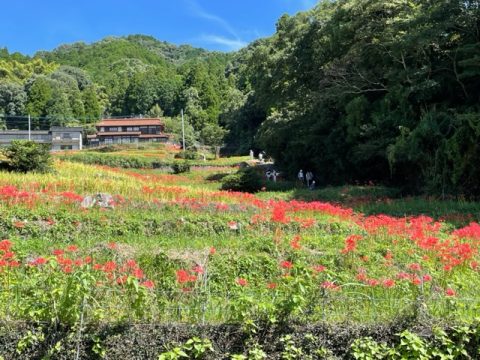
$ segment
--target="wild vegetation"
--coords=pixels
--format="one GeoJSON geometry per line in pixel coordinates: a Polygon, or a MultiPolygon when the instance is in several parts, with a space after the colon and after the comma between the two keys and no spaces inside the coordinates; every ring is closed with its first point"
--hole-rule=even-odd
{"type": "MultiPolygon", "coordinates": [[[[400,319],[418,319],[445,324],[468,322],[478,314],[479,304],[476,295],[478,272],[479,225],[466,213],[450,217],[366,215],[344,205],[320,201],[305,202],[293,198],[302,193],[261,191],[256,195],[218,190],[221,184],[212,180],[219,174],[233,172],[230,168],[194,168],[190,173],[173,175],[160,170],[135,170],[74,163],[55,160],[56,173],[28,174],[0,173],[0,232],[1,274],[0,311],[3,320],[76,327],[122,321],[130,323],[172,322],[202,324],[241,324],[247,338],[255,339],[257,328],[279,327],[291,324],[305,325],[321,322],[336,324],[346,322],[361,324],[394,322],[400,319]],[[82,204],[85,196],[106,193],[113,195],[108,204],[88,206],[82,204]]],[[[365,351],[391,351],[367,339],[354,343],[350,357],[366,346],[365,351]]],[[[246,356],[258,346],[245,344],[246,356]]],[[[290,349],[299,345],[286,337],[290,349]]],[[[384,205],[400,200],[383,198],[384,205]]],[[[478,205],[473,203],[468,206],[478,214],[478,205]]],[[[39,339],[24,347],[38,346],[39,339]]],[[[313,193],[321,197],[323,189],[313,193]]]]}

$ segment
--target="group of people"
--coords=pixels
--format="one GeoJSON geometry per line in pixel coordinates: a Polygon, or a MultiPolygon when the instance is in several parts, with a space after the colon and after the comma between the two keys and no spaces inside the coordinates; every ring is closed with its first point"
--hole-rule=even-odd
{"type": "MultiPolygon", "coordinates": [[[[259,152],[258,157],[259,162],[264,163],[266,159],[265,158],[266,153],[264,151],[260,151],[262,152],[259,152]]],[[[249,155],[251,160],[254,160],[255,158],[254,151],[252,150],[250,150],[249,155]]]]}
{"type": "Polygon", "coordinates": [[[272,169],[267,171],[266,171],[265,175],[267,179],[267,180],[275,182],[277,182],[277,176],[278,176],[281,174],[274,169],[272,169]]]}
{"type": "Polygon", "coordinates": [[[308,171],[304,174],[303,170],[301,169],[298,174],[297,177],[301,184],[302,184],[306,183],[307,187],[312,190],[315,189],[316,183],[314,179],[314,175],[313,174],[311,171],[308,171]]]}

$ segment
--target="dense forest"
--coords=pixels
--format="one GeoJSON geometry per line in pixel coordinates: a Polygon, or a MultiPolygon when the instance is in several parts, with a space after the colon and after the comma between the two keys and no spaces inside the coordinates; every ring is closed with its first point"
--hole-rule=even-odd
{"type": "Polygon", "coordinates": [[[480,0],[325,0],[309,11],[279,18],[274,36],[256,41],[235,53],[210,52],[188,46],[176,46],[142,35],[106,39],[90,45],[79,43],[61,46],[50,52],[39,52],[32,58],[0,49],[0,113],[7,115],[30,115],[60,123],[92,123],[102,116],[141,114],[154,116],[164,114],[171,130],[178,129],[177,115],[184,108],[189,122],[187,129],[189,144],[198,141],[212,145],[223,142],[228,153],[246,153],[250,148],[265,150],[286,173],[294,174],[300,167],[312,170],[320,184],[336,184],[371,181],[403,187],[407,191],[440,194],[480,195],[480,17],[480,0]]]}

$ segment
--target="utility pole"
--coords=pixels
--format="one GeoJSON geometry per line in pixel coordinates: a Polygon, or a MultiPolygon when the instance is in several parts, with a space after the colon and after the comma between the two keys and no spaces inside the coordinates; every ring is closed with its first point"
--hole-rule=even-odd
{"type": "Polygon", "coordinates": [[[28,118],[28,140],[31,141],[31,118],[29,113],[28,118]]]}
{"type": "Polygon", "coordinates": [[[185,135],[184,118],[184,112],[182,108],[181,110],[182,126],[182,131],[183,147],[183,151],[186,151],[185,144],[185,135]]]}

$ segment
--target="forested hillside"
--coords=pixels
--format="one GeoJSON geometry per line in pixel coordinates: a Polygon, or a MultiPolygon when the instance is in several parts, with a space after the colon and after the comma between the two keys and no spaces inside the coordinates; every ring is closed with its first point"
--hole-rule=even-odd
{"type": "Polygon", "coordinates": [[[300,168],[312,169],[322,184],[372,181],[400,185],[410,190],[440,193],[480,194],[480,41],[480,1],[343,0],[339,1],[324,1],[312,10],[293,17],[284,16],[278,22],[276,35],[252,44],[241,52],[238,61],[238,87],[244,95],[243,103],[230,113],[226,123],[233,141],[245,141],[244,135],[254,134],[258,146],[264,149],[292,174],[300,168]]]}
{"type": "MultiPolygon", "coordinates": [[[[403,186],[406,190],[442,194],[480,195],[480,109],[480,2],[476,0],[415,0],[325,0],[309,11],[279,19],[275,35],[258,40],[236,53],[210,52],[188,46],[176,46],[142,35],[106,39],[90,45],[82,43],[63,45],[51,52],[40,52],[32,58],[0,50],[0,113],[50,118],[57,123],[92,123],[101,116],[140,114],[178,116],[181,108],[185,109],[188,120],[188,142],[198,140],[211,144],[220,142],[226,132],[225,150],[235,153],[246,153],[251,148],[266,150],[287,173],[293,174],[300,168],[311,169],[321,185],[371,181],[403,186]]],[[[168,120],[172,129],[179,123],[168,120]]]]}
{"type": "Polygon", "coordinates": [[[177,116],[182,108],[188,113],[190,142],[202,137],[202,132],[223,134],[217,123],[228,89],[234,84],[225,77],[225,70],[232,55],[193,48],[187,45],[177,46],[159,41],[151,37],[140,35],[105,39],[93,44],[78,43],[61,46],[50,52],[41,51],[31,58],[17,54],[9,54],[7,48],[0,52],[0,113],[9,116],[30,114],[34,119],[40,118],[54,124],[94,124],[101,116],[145,115],[156,116],[177,116]]]}

